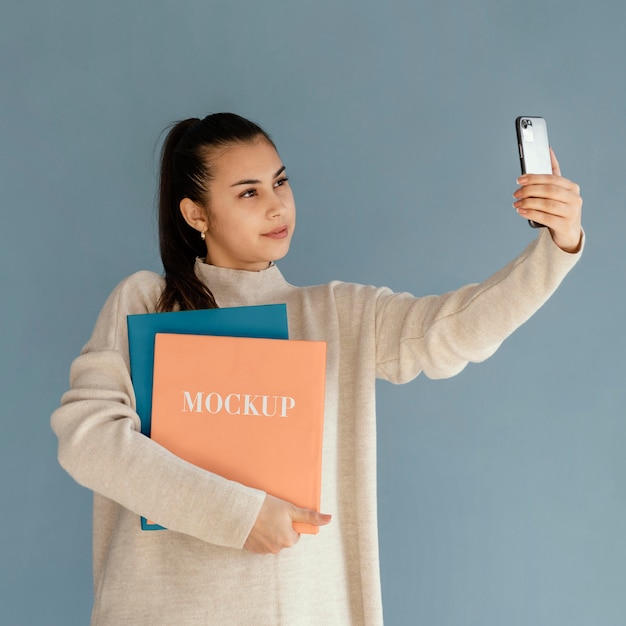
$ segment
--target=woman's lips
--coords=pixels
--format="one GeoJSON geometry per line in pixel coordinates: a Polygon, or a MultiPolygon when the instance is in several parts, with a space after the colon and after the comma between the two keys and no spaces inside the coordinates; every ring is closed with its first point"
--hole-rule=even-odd
{"type": "Polygon", "coordinates": [[[282,239],[288,236],[288,226],[284,225],[285,226],[278,227],[268,232],[263,234],[263,236],[273,239],[282,239]]]}

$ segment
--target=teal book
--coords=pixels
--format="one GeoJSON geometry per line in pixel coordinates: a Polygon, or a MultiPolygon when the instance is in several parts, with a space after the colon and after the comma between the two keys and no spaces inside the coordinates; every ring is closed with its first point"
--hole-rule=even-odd
{"type": "Polygon", "coordinates": [[[154,342],[156,333],[164,333],[288,339],[286,304],[267,305],[146,314],[131,315],[127,316],[131,376],[136,398],[136,410],[141,420],[141,433],[150,437],[154,351],[154,342]]]}
{"type": "MultiPolygon", "coordinates": [[[[141,421],[141,433],[150,437],[151,423],[155,335],[159,333],[265,338],[274,339],[288,339],[287,313],[285,304],[266,305],[146,314],[128,315],[127,319],[131,376],[136,400],[136,409],[141,421]]],[[[157,524],[152,524],[142,517],[142,530],[159,530],[164,528],[157,524]]]]}

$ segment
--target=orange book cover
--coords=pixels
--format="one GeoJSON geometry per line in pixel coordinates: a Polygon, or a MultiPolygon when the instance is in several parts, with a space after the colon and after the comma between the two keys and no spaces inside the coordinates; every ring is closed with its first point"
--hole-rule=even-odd
{"type": "MultiPolygon", "coordinates": [[[[209,471],[291,502],[295,505],[319,511],[321,491],[321,473],[325,380],[326,342],[255,338],[166,334],[156,334],[155,346],[151,438],[178,456],[209,471]]],[[[294,527],[298,532],[317,534],[318,527],[297,522],[294,527]]]]}

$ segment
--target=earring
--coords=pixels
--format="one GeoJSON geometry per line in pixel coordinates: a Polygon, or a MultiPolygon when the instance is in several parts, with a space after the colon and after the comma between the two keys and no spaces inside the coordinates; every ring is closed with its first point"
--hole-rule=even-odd
{"type": "Polygon", "coordinates": [[[202,240],[205,241],[206,237],[206,231],[201,231],[200,235],[202,240]]]}

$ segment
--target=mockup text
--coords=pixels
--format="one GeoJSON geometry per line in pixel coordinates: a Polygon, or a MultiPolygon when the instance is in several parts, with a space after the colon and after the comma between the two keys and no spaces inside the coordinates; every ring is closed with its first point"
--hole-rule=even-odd
{"type": "Polygon", "coordinates": [[[296,402],[294,398],[288,396],[260,395],[232,393],[224,395],[214,392],[207,393],[201,392],[196,392],[194,397],[193,392],[183,391],[183,405],[182,412],[194,412],[198,413],[205,412],[212,414],[224,412],[230,415],[247,415],[272,417],[276,416],[287,418],[289,411],[295,408],[296,402]]]}

